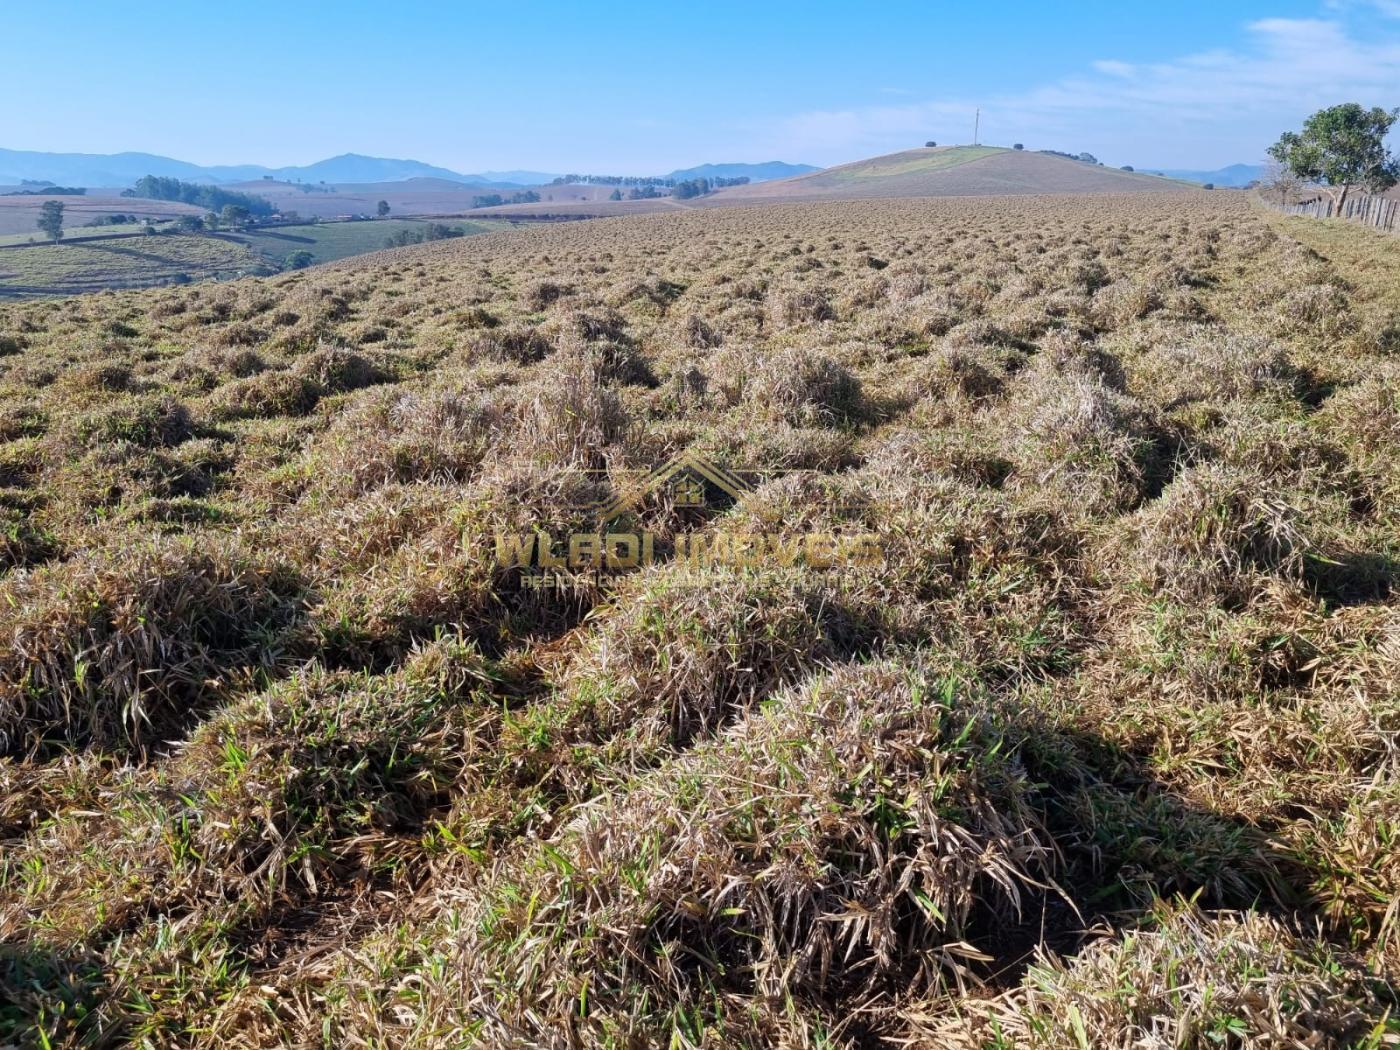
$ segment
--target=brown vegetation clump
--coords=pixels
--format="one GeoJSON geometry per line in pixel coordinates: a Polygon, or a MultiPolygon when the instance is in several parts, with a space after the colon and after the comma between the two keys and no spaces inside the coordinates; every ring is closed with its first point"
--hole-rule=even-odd
{"type": "Polygon", "coordinates": [[[1290,398],[1297,393],[1299,376],[1286,351],[1273,338],[1250,334],[1242,335],[1210,327],[1196,326],[1177,333],[1175,329],[1163,340],[1150,347],[1135,374],[1143,396],[1169,410],[1201,402],[1214,404],[1241,397],[1290,398]]]}
{"type": "Polygon", "coordinates": [[[783,351],[737,365],[743,372],[736,378],[741,385],[743,399],[759,410],[796,426],[844,423],[856,420],[861,412],[861,385],[859,380],[837,361],[826,355],[793,349],[783,351]]]}
{"type": "Polygon", "coordinates": [[[394,482],[465,482],[502,435],[502,414],[487,398],[464,391],[404,392],[392,389],[347,412],[331,427],[324,440],[324,451],[316,460],[316,470],[327,484],[363,491],[394,482]]]}
{"type": "Polygon", "coordinates": [[[817,288],[792,287],[775,289],[768,293],[768,311],[773,325],[780,329],[787,328],[806,323],[812,323],[832,320],[836,316],[827,296],[817,288]]]}
{"type": "Polygon", "coordinates": [[[152,741],[224,688],[235,686],[240,672],[274,664],[281,654],[278,634],[294,612],[295,592],[274,568],[261,566],[232,544],[161,541],[82,558],[3,583],[3,602],[14,611],[0,655],[0,738],[10,753],[52,738],[117,746],[152,741]]]}
{"type": "Polygon", "coordinates": [[[1090,511],[1129,509],[1147,494],[1152,479],[1163,472],[1165,464],[1157,427],[1140,404],[1106,385],[1100,378],[1081,375],[1051,378],[1037,384],[1025,395],[1024,417],[1013,440],[1019,465],[1017,483],[1035,488],[1056,487],[1082,502],[1090,511]]]}
{"type": "Polygon", "coordinates": [[[1256,573],[1295,578],[1301,571],[1308,542],[1299,526],[1299,509],[1240,470],[1206,464],[1184,471],[1165,489],[1156,504],[1142,512],[1137,525],[1136,564],[1143,577],[1158,591],[1187,599],[1239,600],[1246,595],[1256,573]]]}
{"type": "Polygon", "coordinates": [[[859,646],[859,629],[831,594],[806,586],[792,575],[736,573],[676,566],[638,577],[635,587],[626,589],[593,629],[593,647],[566,675],[564,685],[574,702],[586,708],[585,726],[590,734],[610,734],[628,726],[630,739],[644,744],[654,737],[678,744],[713,731],[740,710],[796,675],[859,646]]]}
{"type": "Polygon", "coordinates": [[[629,414],[615,385],[608,381],[606,362],[592,353],[569,358],[557,374],[527,393],[528,399],[521,404],[515,451],[525,459],[539,464],[570,468],[602,469],[628,436],[630,423],[629,414]]]}
{"type": "Polygon", "coordinates": [[[324,393],[314,380],[309,377],[285,371],[268,371],[260,374],[226,383],[217,389],[210,399],[210,410],[215,419],[225,420],[252,419],[303,415],[310,412],[324,393]]]}

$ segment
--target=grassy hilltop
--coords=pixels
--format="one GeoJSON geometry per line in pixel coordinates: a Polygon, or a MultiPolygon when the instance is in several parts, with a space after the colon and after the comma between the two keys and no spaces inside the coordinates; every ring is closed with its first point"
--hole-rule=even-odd
{"type": "MultiPolygon", "coordinates": [[[[511,229],[266,278],[0,305],[0,1043],[64,1046],[741,1047],[1384,1047],[1398,1038],[1400,563],[1400,304],[1393,293],[1400,243],[1365,230],[1275,220],[1230,194],[1178,193],[790,203],[511,229]],[[649,495],[632,510],[663,554],[653,567],[539,592],[493,560],[495,534],[589,529],[588,504],[686,450],[757,478],[751,496],[709,516],[649,495]],[[687,565],[664,556],[683,529],[739,538],[785,532],[874,535],[881,557],[858,564],[687,565]]],[[[973,173],[991,154],[930,175],[973,173]]]]}
{"type": "Polygon", "coordinates": [[[1186,184],[1163,178],[1108,168],[1052,154],[987,146],[950,146],[913,149],[851,163],[787,179],[724,190],[706,201],[715,204],[733,203],[740,199],[845,199],[869,197],[967,196],[1014,194],[1165,192],[1184,189],[1186,184]]]}

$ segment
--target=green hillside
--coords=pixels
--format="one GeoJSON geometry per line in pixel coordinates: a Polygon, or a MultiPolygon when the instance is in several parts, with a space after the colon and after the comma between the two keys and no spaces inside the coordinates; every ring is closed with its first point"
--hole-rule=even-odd
{"type": "MultiPolygon", "coordinates": [[[[314,263],[323,263],[383,249],[390,237],[403,231],[422,231],[428,224],[427,220],[409,219],[383,219],[367,221],[320,223],[251,230],[234,235],[237,239],[268,261],[280,266],[291,253],[304,250],[311,253],[314,263]]],[[[447,226],[463,230],[468,235],[486,232],[500,227],[502,223],[445,219],[439,220],[447,226]]]]}
{"type": "Polygon", "coordinates": [[[914,149],[862,160],[789,179],[726,189],[703,200],[700,206],[729,204],[747,200],[799,199],[828,200],[882,197],[973,196],[1151,192],[1174,192],[1192,188],[1179,181],[1131,172],[1054,154],[989,146],[950,146],[914,149]]]}
{"type": "Polygon", "coordinates": [[[842,182],[931,173],[956,167],[1006,150],[998,147],[982,146],[960,146],[947,148],[923,148],[867,159],[804,177],[817,181],[828,179],[842,182]]]}

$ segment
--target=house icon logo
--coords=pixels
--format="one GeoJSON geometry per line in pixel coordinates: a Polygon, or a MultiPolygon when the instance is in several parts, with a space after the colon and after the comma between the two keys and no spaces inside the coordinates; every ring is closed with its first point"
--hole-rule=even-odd
{"type": "Polygon", "coordinates": [[[755,531],[743,522],[709,521],[710,515],[695,511],[724,511],[744,501],[753,491],[752,483],[696,454],[687,451],[648,473],[622,474],[609,498],[572,508],[596,516],[593,528],[560,535],[538,525],[526,531],[497,532],[493,565],[499,570],[518,571],[521,586],[572,593],[584,580],[591,587],[600,573],[626,572],[664,562],[697,569],[721,564],[738,567],[805,565],[820,570],[841,564],[870,565],[883,557],[880,536],[874,532],[828,531],[788,532],[755,531]],[[667,511],[686,511],[667,520],[665,530],[658,535],[636,520],[644,503],[667,511]],[[735,531],[726,531],[725,525],[739,525],[735,531]]]}
{"type": "Polygon", "coordinates": [[[610,522],[636,506],[652,494],[663,494],[669,497],[674,506],[688,508],[721,507],[740,502],[752,491],[751,486],[735,474],[688,450],[645,475],[628,484],[610,501],[599,505],[597,511],[600,522],[610,522]]]}

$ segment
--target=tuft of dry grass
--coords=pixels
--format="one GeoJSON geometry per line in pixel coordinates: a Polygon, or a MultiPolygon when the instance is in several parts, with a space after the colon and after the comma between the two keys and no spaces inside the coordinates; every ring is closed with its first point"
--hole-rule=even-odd
{"type": "Polygon", "coordinates": [[[171,540],[136,544],[39,570],[0,582],[0,599],[13,613],[0,646],[0,736],[6,751],[16,752],[57,740],[108,746],[152,744],[257,667],[274,665],[282,656],[280,635],[296,612],[296,587],[285,571],[263,564],[228,541],[171,540]]]}

